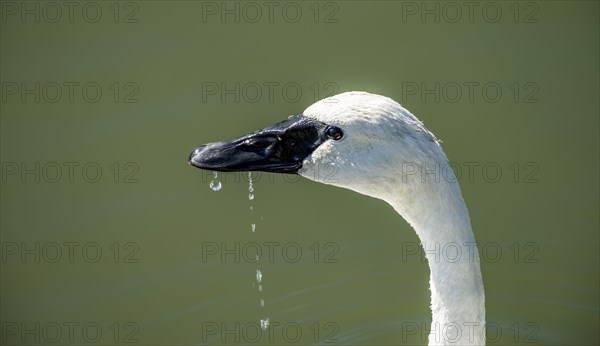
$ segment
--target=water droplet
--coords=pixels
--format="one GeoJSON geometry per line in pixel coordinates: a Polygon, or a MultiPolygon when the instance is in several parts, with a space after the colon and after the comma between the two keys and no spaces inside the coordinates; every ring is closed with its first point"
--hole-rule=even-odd
{"type": "Polygon", "coordinates": [[[253,191],[254,193],[253,182],[251,172],[248,172],[248,177],[249,185],[248,189],[249,193],[248,198],[249,200],[253,200],[254,198],[255,197],[253,191]]]}
{"type": "MultiPolygon", "coordinates": [[[[253,185],[253,181],[251,172],[248,172],[248,198],[251,202],[255,198],[253,185]]],[[[263,275],[260,269],[256,269],[256,282],[258,286],[258,291],[262,293],[263,289],[262,284],[263,275]]],[[[260,321],[262,330],[264,330],[269,326],[269,318],[260,321]]],[[[251,223],[251,231],[254,233],[256,230],[256,223],[251,223]]],[[[265,303],[263,297],[260,297],[260,304],[264,309],[265,303]]],[[[256,260],[258,263],[259,258],[258,254],[255,254],[256,260]]],[[[254,209],[252,205],[250,205],[249,208],[251,211],[254,209]]],[[[263,219],[261,215],[261,220],[263,219]]],[[[253,285],[254,288],[254,282],[253,285]]]]}
{"type": "Polygon", "coordinates": [[[216,192],[217,191],[219,191],[222,187],[222,183],[219,181],[218,181],[212,180],[209,185],[212,190],[216,192]]]}
{"type": "Polygon", "coordinates": [[[210,189],[216,192],[217,191],[218,191],[222,188],[222,184],[218,179],[218,174],[215,170],[214,174],[214,178],[211,181],[209,185],[210,189]]]}
{"type": "Polygon", "coordinates": [[[262,274],[260,270],[257,270],[256,277],[258,283],[261,283],[262,281],[263,274],[262,274]]]}
{"type": "Polygon", "coordinates": [[[261,327],[264,331],[265,330],[268,328],[269,324],[269,318],[265,319],[261,319],[260,324],[261,322],[261,327]]]}

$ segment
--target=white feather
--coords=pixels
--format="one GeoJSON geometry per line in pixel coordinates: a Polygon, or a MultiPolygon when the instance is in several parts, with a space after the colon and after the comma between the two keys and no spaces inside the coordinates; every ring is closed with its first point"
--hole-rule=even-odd
{"type": "Polygon", "coordinates": [[[345,134],[341,140],[330,140],[318,147],[304,162],[300,174],[305,177],[320,182],[345,188],[386,201],[412,225],[424,246],[430,269],[432,323],[429,338],[429,345],[464,344],[485,344],[485,319],[484,290],[480,270],[479,258],[467,210],[459,186],[437,139],[415,116],[396,102],[389,98],[364,92],[347,92],[317,102],[306,109],[304,115],[327,124],[340,127],[345,134]],[[443,257],[440,248],[460,250],[460,256],[443,257]]]}

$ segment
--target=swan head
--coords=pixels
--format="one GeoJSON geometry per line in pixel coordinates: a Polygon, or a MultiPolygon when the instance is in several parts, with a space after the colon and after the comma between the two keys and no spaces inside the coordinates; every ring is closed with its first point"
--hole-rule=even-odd
{"type": "Polygon", "coordinates": [[[415,182],[422,177],[417,173],[422,166],[442,161],[447,162],[436,138],[414,115],[390,98],[365,92],[347,92],[321,100],[310,106],[301,114],[291,116],[284,121],[233,140],[206,144],[195,149],[189,157],[190,164],[199,168],[217,171],[261,171],[299,174],[309,179],[323,183],[347,188],[366,195],[386,199],[390,184],[398,185],[404,183],[415,182]]]}
{"type": "MultiPolygon", "coordinates": [[[[467,210],[451,168],[440,181],[441,170],[449,168],[448,161],[436,138],[414,115],[390,98],[363,92],[347,92],[315,102],[301,114],[292,116],[279,123],[236,139],[203,145],[193,151],[189,159],[190,164],[199,168],[218,171],[261,171],[298,174],[315,181],[345,188],[386,201],[411,224],[424,244],[474,244],[475,240],[471,228],[467,210]]],[[[431,270],[430,284],[431,288],[433,321],[438,327],[460,322],[485,324],[484,296],[478,258],[476,250],[474,262],[463,255],[459,262],[439,261],[431,253],[427,254],[431,270]]],[[[455,344],[484,344],[485,334],[477,332],[473,339],[464,337],[455,344]]],[[[429,342],[437,344],[437,336],[432,332],[429,342]]],[[[469,251],[464,247],[463,254],[469,251]]]]}

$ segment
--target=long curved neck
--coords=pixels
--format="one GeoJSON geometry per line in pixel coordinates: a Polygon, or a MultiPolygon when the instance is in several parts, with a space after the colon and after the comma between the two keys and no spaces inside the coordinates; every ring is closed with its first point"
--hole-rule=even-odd
{"type": "Polygon", "coordinates": [[[422,244],[430,269],[430,278],[432,323],[429,336],[429,345],[455,344],[459,345],[472,344],[485,345],[485,318],[484,291],[480,268],[479,257],[466,206],[462,197],[458,183],[442,179],[438,182],[427,181],[411,184],[411,188],[407,191],[407,184],[402,187],[401,198],[392,198],[386,199],[414,228],[422,244]]]}

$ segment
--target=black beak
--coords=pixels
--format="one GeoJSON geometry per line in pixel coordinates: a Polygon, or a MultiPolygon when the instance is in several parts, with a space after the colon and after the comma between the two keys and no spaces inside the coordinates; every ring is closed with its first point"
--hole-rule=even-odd
{"type": "Polygon", "coordinates": [[[259,171],[281,173],[297,173],[302,166],[302,161],[327,139],[326,131],[327,125],[318,121],[299,115],[294,115],[279,123],[233,140],[205,144],[195,149],[189,156],[189,163],[198,168],[209,170],[225,172],[252,171],[259,171]]]}

